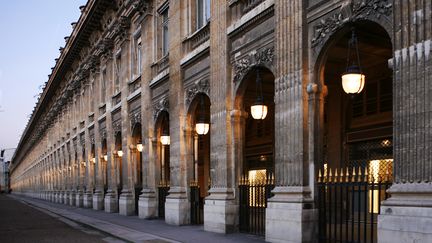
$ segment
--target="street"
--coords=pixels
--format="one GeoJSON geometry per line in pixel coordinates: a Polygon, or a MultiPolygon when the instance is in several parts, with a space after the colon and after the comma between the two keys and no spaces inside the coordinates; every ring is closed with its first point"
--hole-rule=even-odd
{"type": "Polygon", "coordinates": [[[0,242],[6,243],[13,242],[79,242],[81,243],[90,242],[94,243],[99,242],[122,242],[122,241],[90,228],[81,225],[69,220],[48,212],[43,212],[14,199],[4,194],[0,194],[0,242]]]}

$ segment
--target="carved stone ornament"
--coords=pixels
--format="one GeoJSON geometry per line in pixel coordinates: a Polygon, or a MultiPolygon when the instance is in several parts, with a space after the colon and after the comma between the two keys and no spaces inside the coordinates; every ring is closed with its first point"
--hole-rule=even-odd
{"type": "Polygon", "coordinates": [[[106,130],[107,129],[104,128],[100,129],[99,134],[100,132],[100,139],[103,140],[107,138],[107,135],[106,130]]]}
{"type": "Polygon", "coordinates": [[[79,141],[81,146],[84,146],[85,144],[85,139],[83,134],[81,135],[80,136],[80,141],[79,141]]]}
{"type": "Polygon", "coordinates": [[[91,133],[89,137],[90,137],[90,143],[93,144],[95,143],[95,137],[94,133],[91,133]]]}
{"type": "Polygon", "coordinates": [[[346,0],[338,11],[325,19],[321,19],[318,24],[313,27],[313,37],[311,43],[311,47],[316,47],[323,44],[325,39],[327,38],[337,30],[344,24],[351,21],[355,21],[361,19],[365,19],[369,17],[372,17],[377,19],[384,18],[390,19],[392,14],[392,0],[346,0]]]}
{"type": "Polygon", "coordinates": [[[235,74],[234,77],[234,82],[237,82],[243,79],[243,78],[250,69],[252,67],[258,65],[272,65],[274,58],[274,47],[270,47],[257,51],[259,52],[253,52],[243,58],[236,61],[235,61],[233,65],[235,74]]]}
{"type": "Polygon", "coordinates": [[[143,14],[151,14],[152,8],[152,6],[151,1],[134,0],[132,3],[132,9],[138,12],[142,15],[143,14]]]}
{"type": "Polygon", "coordinates": [[[186,99],[186,105],[189,106],[192,101],[197,94],[200,93],[204,93],[208,96],[209,96],[210,90],[210,84],[208,79],[204,79],[196,82],[195,83],[192,87],[187,90],[185,94],[186,96],[185,101],[186,99]]]}
{"type": "Polygon", "coordinates": [[[112,123],[114,134],[115,134],[119,132],[121,132],[121,119],[117,119],[119,120],[113,121],[113,125],[112,123]]]}
{"type": "Polygon", "coordinates": [[[141,123],[141,115],[140,108],[139,108],[137,109],[136,109],[130,113],[130,117],[131,127],[133,128],[135,124],[140,123],[141,123]]]}
{"type": "Polygon", "coordinates": [[[154,105],[153,110],[153,118],[155,121],[158,117],[159,113],[165,110],[168,111],[169,109],[169,102],[167,98],[163,98],[163,99],[159,101],[159,102],[154,105]]]}

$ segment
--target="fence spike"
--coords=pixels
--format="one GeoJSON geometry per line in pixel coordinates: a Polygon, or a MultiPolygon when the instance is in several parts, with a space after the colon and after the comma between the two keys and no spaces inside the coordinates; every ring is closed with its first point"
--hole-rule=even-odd
{"type": "Polygon", "coordinates": [[[275,177],[273,173],[271,176],[271,184],[274,185],[275,183],[275,177]]]}
{"type": "Polygon", "coordinates": [[[358,179],[357,177],[358,182],[361,182],[362,178],[362,173],[360,165],[358,168],[358,179]]]}
{"type": "Polygon", "coordinates": [[[319,169],[318,177],[318,181],[320,184],[321,180],[321,175],[322,177],[321,173],[321,169],[319,169]]]}
{"type": "Polygon", "coordinates": [[[368,182],[368,178],[369,180],[368,175],[368,170],[366,166],[364,174],[364,181],[367,182],[368,182]]]}
{"type": "Polygon", "coordinates": [[[350,168],[346,167],[346,173],[345,178],[345,182],[349,182],[349,169],[350,168]]]}
{"type": "Polygon", "coordinates": [[[339,182],[343,182],[344,180],[344,172],[343,168],[341,168],[340,175],[340,177],[339,182]]]}
{"type": "Polygon", "coordinates": [[[334,181],[334,182],[338,182],[338,170],[339,169],[335,168],[334,181]]]}
{"type": "Polygon", "coordinates": [[[329,175],[328,182],[332,182],[332,171],[330,167],[329,171],[329,175]]]}
{"type": "Polygon", "coordinates": [[[356,172],[355,171],[355,167],[353,167],[352,171],[352,175],[351,182],[355,182],[356,172]]]}

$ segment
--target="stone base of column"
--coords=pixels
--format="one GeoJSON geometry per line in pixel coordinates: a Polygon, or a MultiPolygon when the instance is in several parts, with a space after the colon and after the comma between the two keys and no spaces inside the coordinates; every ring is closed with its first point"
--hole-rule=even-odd
{"type": "Polygon", "coordinates": [[[117,193],[111,190],[108,190],[107,194],[105,195],[104,202],[104,208],[105,212],[112,213],[117,213],[118,211],[119,206],[118,203],[118,198],[117,193]]]}
{"type": "Polygon", "coordinates": [[[64,191],[61,191],[59,194],[59,199],[58,203],[63,204],[64,202],[64,191]]]}
{"type": "Polygon", "coordinates": [[[69,196],[70,192],[69,191],[65,191],[64,196],[63,203],[67,205],[68,203],[69,205],[69,196]]]}
{"type": "Polygon", "coordinates": [[[79,190],[76,195],[76,207],[83,207],[84,205],[83,200],[84,202],[83,198],[84,200],[83,191],[81,190],[79,190]]]}
{"type": "Polygon", "coordinates": [[[84,204],[84,208],[92,208],[93,196],[92,192],[90,191],[86,191],[84,195],[84,200],[83,198],[84,204]]]}
{"type": "Polygon", "coordinates": [[[378,218],[378,242],[383,243],[412,242],[432,242],[432,183],[405,183],[403,184],[394,184],[388,191],[392,196],[381,204],[381,212],[378,218]]]}
{"type": "Polygon", "coordinates": [[[59,194],[60,193],[56,192],[54,194],[54,203],[59,203],[59,194]]]}
{"type": "Polygon", "coordinates": [[[70,195],[69,196],[69,205],[74,206],[76,205],[76,201],[75,198],[76,200],[76,195],[75,191],[71,191],[70,195]]]}
{"type": "Polygon", "coordinates": [[[318,226],[318,210],[313,208],[313,201],[309,188],[303,187],[277,187],[273,191],[274,195],[275,196],[269,199],[266,210],[266,225],[265,240],[269,242],[315,242],[317,238],[318,226]]]}
{"type": "Polygon", "coordinates": [[[204,211],[204,230],[207,231],[221,233],[231,233],[237,231],[238,214],[239,208],[234,199],[234,191],[231,189],[213,188],[209,190],[210,196],[205,198],[204,211]]]}
{"type": "Polygon", "coordinates": [[[185,225],[190,223],[190,203],[187,196],[186,192],[184,188],[174,187],[170,187],[169,194],[166,199],[165,206],[165,223],[173,225],[185,225]]]}
{"type": "Polygon", "coordinates": [[[144,189],[141,194],[139,198],[138,207],[138,214],[139,218],[141,218],[148,219],[157,217],[158,207],[156,196],[155,192],[149,189],[144,189]]]}
{"type": "Polygon", "coordinates": [[[103,210],[104,208],[104,196],[102,192],[103,191],[96,191],[94,195],[93,193],[93,209],[96,210],[103,210]]]}
{"type": "Polygon", "coordinates": [[[135,213],[135,206],[134,195],[129,191],[122,191],[119,200],[119,214],[127,216],[136,214],[135,213]]]}

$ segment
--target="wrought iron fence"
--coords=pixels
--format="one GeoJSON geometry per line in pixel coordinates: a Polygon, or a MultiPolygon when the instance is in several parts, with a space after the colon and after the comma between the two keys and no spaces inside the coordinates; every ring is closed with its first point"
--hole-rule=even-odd
{"type": "MultiPolygon", "coordinates": [[[[391,186],[392,176],[390,169],[377,171],[373,169],[373,165],[368,167],[354,167],[343,169],[332,169],[324,168],[323,173],[319,172],[317,185],[318,189],[319,225],[319,242],[377,242],[377,216],[380,212],[380,203],[389,196],[385,191],[391,186]]],[[[390,168],[390,166],[385,166],[385,168],[390,168]]]]}
{"type": "Polygon", "coordinates": [[[169,182],[165,181],[161,181],[158,186],[158,217],[161,218],[165,218],[165,206],[166,198],[169,194],[169,188],[170,190],[169,182]]]}
{"type": "Polygon", "coordinates": [[[271,191],[274,187],[274,180],[273,176],[259,180],[250,180],[244,175],[239,182],[239,193],[240,209],[239,228],[240,232],[249,233],[259,235],[265,235],[265,212],[267,205],[267,201],[272,195],[271,191]]]}
{"type": "Polygon", "coordinates": [[[197,182],[195,181],[191,181],[190,186],[190,201],[191,211],[190,209],[191,224],[202,224],[203,219],[202,214],[202,204],[200,196],[200,188],[197,182]]]}

